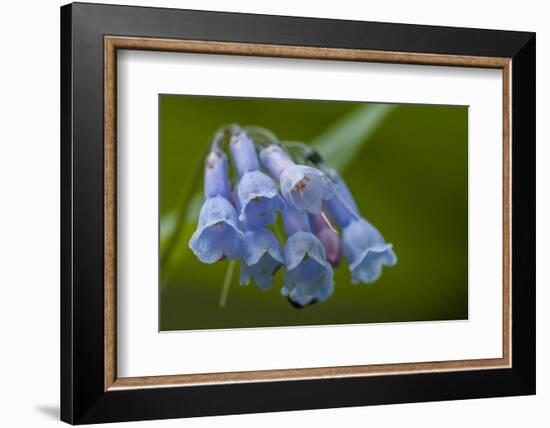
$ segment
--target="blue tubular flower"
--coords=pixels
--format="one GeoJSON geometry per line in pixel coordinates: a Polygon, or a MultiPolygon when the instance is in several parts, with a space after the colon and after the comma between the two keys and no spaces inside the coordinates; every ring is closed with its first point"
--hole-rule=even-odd
{"type": "Polygon", "coordinates": [[[225,154],[214,151],[211,151],[208,155],[205,162],[204,192],[205,198],[212,198],[216,196],[221,196],[227,199],[229,198],[228,160],[225,154]]]}
{"type": "Polygon", "coordinates": [[[392,248],[392,244],[387,244],[378,230],[364,219],[360,219],[351,222],[348,226],[343,229],[343,247],[345,255],[349,262],[353,283],[371,283],[377,280],[381,275],[383,265],[394,266],[397,262],[397,258],[392,248]]]}
{"type": "Polygon", "coordinates": [[[335,192],[345,203],[349,210],[353,210],[359,217],[359,209],[349,189],[344,181],[334,169],[330,169],[328,173],[330,176],[334,185],[335,192]]]}
{"type": "Polygon", "coordinates": [[[284,262],[281,252],[279,243],[273,234],[264,229],[249,231],[245,232],[245,250],[242,259],[240,281],[241,285],[248,285],[252,277],[258,288],[265,290],[271,288],[273,281],[273,277],[277,270],[281,267],[284,262]]]}
{"type": "Polygon", "coordinates": [[[199,214],[199,221],[197,229],[192,236],[190,241],[189,246],[196,256],[204,263],[213,263],[224,258],[233,259],[237,259],[241,257],[243,253],[243,244],[242,246],[243,233],[239,230],[237,214],[234,208],[228,200],[220,196],[217,196],[206,200],[199,214]]]}
{"type": "Polygon", "coordinates": [[[241,208],[240,213],[239,220],[244,223],[247,229],[258,229],[275,222],[277,217],[276,210],[283,210],[284,204],[272,179],[260,171],[253,171],[244,173],[238,185],[238,195],[239,203],[241,208]]]}
{"type": "Polygon", "coordinates": [[[286,152],[279,146],[272,144],[266,148],[262,149],[260,153],[260,159],[263,165],[276,180],[279,180],[283,171],[290,166],[295,165],[286,152]]]}
{"type": "Polygon", "coordinates": [[[230,147],[238,174],[241,177],[237,189],[240,212],[239,220],[245,225],[246,229],[258,229],[275,222],[277,217],[276,210],[282,210],[284,207],[284,203],[272,179],[259,170],[259,163],[254,144],[248,135],[244,132],[240,132],[231,139],[230,147]]]}
{"type": "Polygon", "coordinates": [[[307,215],[298,211],[295,207],[291,205],[287,205],[282,214],[283,223],[285,232],[289,237],[300,231],[310,232],[311,230],[309,220],[307,215]]]}
{"type": "Polygon", "coordinates": [[[329,171],[334,187],[334,197],[327,202],[326,205],[337,222],[342,228],[346,227],[351,221],[360,219],[361,217],[358,207],[346,184],[334,170],[329,171]]]}
{"type": "Polygon", "coordinates": [[[284,285],[281,291],[283,295],[288,297],[290,301],[297,305],[302,307],[312,303],[325,301],[332,293],[334,288],[333,279],[333,271],[331,266],[326,260],[325,251],[323,245],[312,233],[304,231],[300,231],[291,236],[287,241],[284,248],[284,256],[286,267],[286,271],[284,277],[284,285]]]}
{"type": "Polygon", "coordinates": [[[311,233],[308,216],[288,204],[283,213],[283,219],[285,230],[289,236],[284,248],[284,257],[286,269],[284,277],[284,285],[280,293],[289,298],[290,302],[301,307],[309,304],[326,300],[333,293],[333,271],[331,266],[327,261],[324,247],[317,237],[311,233]]]}
{"type": "Polygon", "coordinates": [[[238,174],[239,176],[243,176],[246,172],[256,171],[260,169],[260,167],[253,141],[245,132],[241,132],[232,137],[230,143],[230,147],[238,174]]]}
{"type": "Polygon", "coordinates": [[[317,169],[308,166],[300,165],[293,165],[288,167],[282,172],[280,180],[281,192],[286,201],[293,204],[299,211],[315,214],[321,214],[323,200],[327,200],[333,197],[334,193],[332,184],[326,175],[317,169]]]}
{"type": "Polygon", "coordinates": [[[343,229],[342,240],[344,253],[349,263],[353,283],[372,283],[380,277],[384,265],[393,266],[398,262],[391,244],[386,243],[383,237],[376,228],[360,216],[357,206],[345,184],[336,174],[333,178],[335,182],[336,191],[335,196],[326,203],[333,216],[343,229]]]}
{"type": "Polygon", "coordinates": [[[323,200],[327,200],[331,198],[334,193],[332,184],[330,180],[324,173],[317,169],[308,166],[295,164],[288,156],[280,146],[272,145],[261,151],[260,158],[265,167],[275,178],[280,180],[281,193],[286,202],[293,205],[300,211],[315,214],[320,214],[323,200]]]}

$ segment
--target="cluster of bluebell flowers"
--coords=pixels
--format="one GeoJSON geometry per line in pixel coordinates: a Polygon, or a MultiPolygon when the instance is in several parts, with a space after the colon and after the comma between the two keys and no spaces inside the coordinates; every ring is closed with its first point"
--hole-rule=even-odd
{"type": "Polygon", "coordinates": [[[260,128],[231,125],[218,130],[205,161],[204,184],[204,203],[199,213],[198,226],[188,245],[202,263],[212,263],[225,259],[241,261],[240,283],[245,286],[252,281],[262,290],[272,288],[276,271],[284,267],[282,294],[296,307],[302,307],[328,299],[334,291],[334,278],[333,269],[339,266],[344,255],[348,263],[353,283],[373,283],[381,275],[383,266],[393,266],[398,261],[391,245],[386,242],[378,230],[363,217],[349,189],[336,171],[327,166],[316,152],[305,144],[280,142],[271,132],[260,128]],[[275,234],[278,211],[281,215],[286,237],[283,247],[275,234]],[[235,180],[231,182],[227,153],[231,156],[235,180]],[[341,233],[335,228],[334,223],[340,227],[341,233]]]}

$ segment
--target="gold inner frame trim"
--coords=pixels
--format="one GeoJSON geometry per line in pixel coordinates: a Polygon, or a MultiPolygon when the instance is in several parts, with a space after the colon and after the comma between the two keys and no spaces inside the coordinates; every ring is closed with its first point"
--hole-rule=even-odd
{"type": "Polygon", "coordinates": [[[506,368],[511,367],[511,330],[512,326],[511,303],[511,226],[511,193],[512,177],[511,154],[511,87],[512,77],[511,58],[409,53],[365,50],[224,42],[105,36],[104,41],[104,390],[152,387],[204,385],[209,384],[275,381],[322,378],[357,377],[363,376],[506,368]],[[501,69],[503,84],[503,294],[503,320],[502,324],[503,346],[501,358],[351,366],[216,373],[118,378],[117,374],[116,359],[117,326],[116,321],[116,190],[117,186],[116,149],[116,122],[117,49],[273,57],[407,64],[451,66],[501,69]]]}

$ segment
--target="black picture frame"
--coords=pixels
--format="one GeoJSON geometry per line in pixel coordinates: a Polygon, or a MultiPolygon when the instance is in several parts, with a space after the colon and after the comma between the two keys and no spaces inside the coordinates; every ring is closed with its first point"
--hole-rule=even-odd
{"type": "Polygon", "coordinates": [[[535,33],[259,15],[76,3],[61,7],[61,420],[77,424],[338,407],[535,394],[535,384],[535,33]],[[355,49],[435,54],[504,57],[512,59],[512,266],[512,368],[354,377],[116,390],[104,390],[104,146],[104,35],[355,49]]]}

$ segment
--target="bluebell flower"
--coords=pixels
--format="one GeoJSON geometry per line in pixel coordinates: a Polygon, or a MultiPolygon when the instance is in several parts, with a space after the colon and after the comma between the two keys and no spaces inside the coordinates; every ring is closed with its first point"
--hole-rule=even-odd
{"type": "Polygon", "coordinates": [[[335,195],[326,204],[332,214],[343,230],[342,235],[343,252],[348,261],[353,283],[372,283],[380,277],[384,265],[393,266],[397,263],[397,258],[391,244],[386,243],[380,232],[371,224],[362,217],[348,188],[336,173],[331,174],[336,190],[335,195]]]}
{"type": "Polygon", "coordinates": [[[229,199],[229,193],[228,162],[226,154],[215,151],[211,151],[207,156],[205,162],[204,187],[204,194],[206,199],[220,196],[229,199]]]}
{"type": "Polygon", "coordinates": [[[383,237],[377,229],[364,219],[351,221],[348,226],[343,229],[343,250],[349,263],[349,267],[352,273],[352,283],[371,283],[377,280],[381,276],[383,265],[394,266],[397,262],[397,258],[391,244],[386,243],[383,237]]]}
{"type": "Polygon", "coordinates": [[[230,147],[231,151],[239,177],[248,172],[260,170],[260,167],[253,141],[245,132],[242,131],[232,137],[230,143],[230,147]]]}
{"type": "Polygon", "coordinates": [[[332,198],[334,193],[333,186],[330,180],[324,173],[317,169],[309,166],[295,164],[281,148],[275,145],[271,145],[261,151],[260,156],[263,164],[274,177],[280,180],[280,190],[283,197],[288,204],[292,204],[300,211],[320,215],[323,201],[332,198]]]}
{"type": "Polygon", "coordinates": [[[277,215],[276,210],[283,210],[285,205],[272,179],[260,171],[251,171],[244,174],[241,178],[238,185],[238,195],[239,203],[241,208],[240,213],[239,220],[245,224],[247,229],[257,229],[272,224],[276,221],[277,215]]]}
{"type": "Polygon", "coordinates": [[[230,144],[231,151],[240,180],[238,184],[237,191],[238,202],[240,214],[239,219],[245,225],[246,229],[258,229],[275,222],[277,217],[276,210],[282,210],[284,207],[284,203],[272,179],[259,170],[259,162],[253,142],[245,132],[240,132],[232,137],[230,144]]]}
{"type": "Polygon", "coordinates": [[[272,144],[265,148],[260,151],[260,160],[264,166],[273,177],[277,180],[279,180],[282,173],[286,168],[295,164],[286,152],[280,146],[272,144]]]}
{"type": "Polygon", "coordinates": [[[240,281],[241,285],[245,285],[249,284],[251,277],[259,289],[263,290],[271,288],[273,283],[273,277],[277,270],[281,267],[284,262],[279,243],[272,233],[264,229],[258,229],[260,230],[246,231],[244,239],[245,247],[244,255],[242,258],[240,281]]]}
{"type": "Polygon", "coordinates": [[[284,247],[284,257],[286,269],[284,276],[284,283],[281,293],[289,298],[291,303],[302,307],[312,303],[325,301],[332,293],[334,288],[332,267],[327,260],[325,250],[321,242],[311,231],[308,217],[290,204],[283,212],[283,220],[285,231],[289,236],[284,247]]]}
{"type": "Polygon", "coordinates": [[[328,173],[333,183],[335,192],[345,204],[347,208],[354,212],[358,217],[360,211],[357,205],[355,200],[345,182],[335,170],[329,168],[328,173]]]}
{"type": "Polygon", "coordinates": [[[332,198],[334,193],[332,184],[326,175],[315,168],[302,165],[294,165],[285,169],[282,173],[280,179],[281,192],[287,203],[292,203],[299,211],[315,214],[320,214],[322,210],[322,205],[323,201],[332,198]]]}
{"type": "Polygon", "coordinates": [[[213,263],[224,258],[231,259],[239,259],[243,254],[243,232],[240,230],[236,211],[232,204],[226,199],[220,196],[216,196],[206,200],[200,211],[197,230],[193,234],[189,243],[189,246],[202,263],[213,263]]]}
{"type": "Polygon", "coordinates": [[[285,209],[282,212],[282,218],[283,222],[284,230],[287,236],[291,236],[296,233],[302,231],[311,232],[311,226],[307,215],[299,211],[292,205],[286,205],[285,209]]]}
{"type": "Polygon", "coordinates": [[[333,183],[334,191],[334,196],[326,204],[330,212],[337,222],[342,228],[346,227],[351,221],[361,219],[361,215],[358,207],[349,189],[345,183],[341,178],[334,170],[330,170],[329,174],[333,183]]]}
{"type": "Polygon", "coordinates": [[[281,291],[281,295],[289,297],[290,301],[302,307],[312,303],[325,301],[332,293],[334,289],[333,276],[333,271],[331,265],[327,262],[324,248],[322,243],[310,232],[300,231],[288,238],[284,248],[284,257],[286,268],[284,276],[284,285],[281,291]]]}

